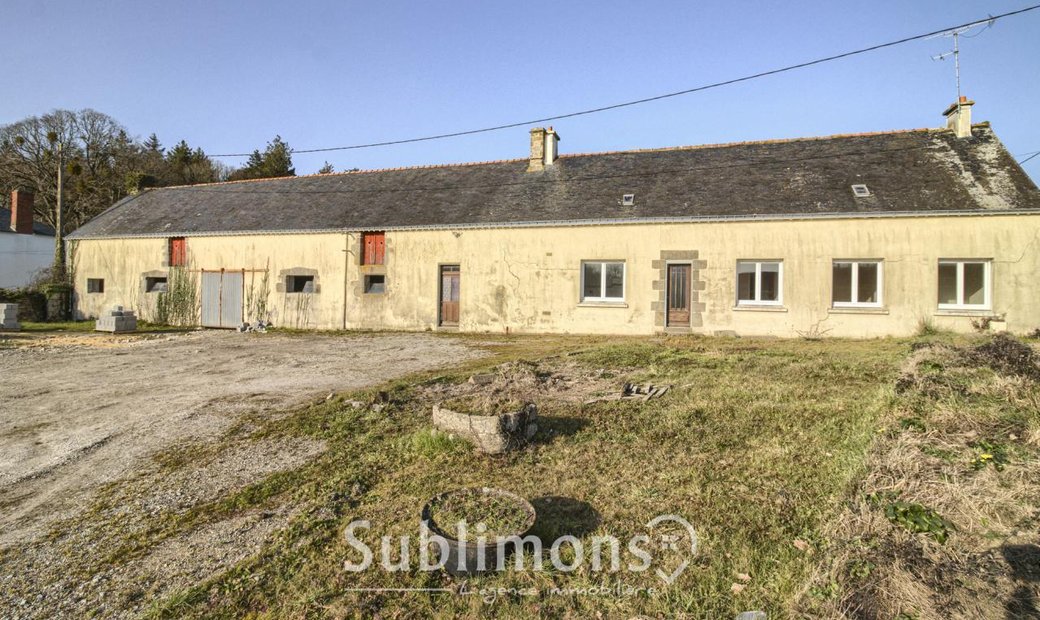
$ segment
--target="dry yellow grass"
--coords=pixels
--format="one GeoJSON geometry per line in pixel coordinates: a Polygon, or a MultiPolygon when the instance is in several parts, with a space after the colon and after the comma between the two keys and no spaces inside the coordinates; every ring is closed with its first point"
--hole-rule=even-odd
{"type": "Polygon", "coordinates": [[[971,362],[963,347],[939,345],[918,350],[907,359],[900,382],[913,384],[895,396],[866,462],[868,473],[853,493],[847,506],[826,530],[830,546],[812,581],[807,586],[798,609],[806,616],[841,618],[918,618],[922,620],[958,618],[1026,618],[1040,615],[1040,536],[1036,533],[1040,511],[1040,465],[1037,440],[1040,417],[1038,384],[1021,376],[1003,374],[971,362]],[[956,526],[945,545],[892,523],[868,496],[872,493],[898,497],[933,509],[956,526]]]}

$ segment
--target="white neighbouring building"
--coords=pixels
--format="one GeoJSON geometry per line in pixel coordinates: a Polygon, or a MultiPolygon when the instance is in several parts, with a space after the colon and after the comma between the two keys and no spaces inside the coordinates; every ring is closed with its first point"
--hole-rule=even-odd
{"type": "Polygon", "coordinates": [[[11,197],[11,210],[0,208],[0,288],[19,288],[28,285],[37,273],[51,265],[54,257],[54,230],[46,225],[34,222],[34,197],[32,193],[20,190],[14,190],[11,197]]]}

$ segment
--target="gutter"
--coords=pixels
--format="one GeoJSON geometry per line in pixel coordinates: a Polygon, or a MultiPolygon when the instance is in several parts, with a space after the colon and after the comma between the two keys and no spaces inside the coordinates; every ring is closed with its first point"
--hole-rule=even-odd
{"type": "Polygon", "coordinates": [[[72,240],[143,239],[151,238],[252,236],[324,234],[340,234],[356,232],[373,232],[517,229],[530,228],[639,225],[727,222],[746,222],[882,219],[957,217],[1017,216],[1040,215],[1040,209],[1016,209],[1012,210],[948,210],[924,212],[917,211],[764,215],[759,214],[745,215],[682,216],[642,218],[605,218],[570,220],[546,220],[511,222],[444,224],[371,227],[349,227],[310,229],[228,231],[178,231],[172,230],[156,233],[82,235],[74,232],[65,238],[72,240]]]}

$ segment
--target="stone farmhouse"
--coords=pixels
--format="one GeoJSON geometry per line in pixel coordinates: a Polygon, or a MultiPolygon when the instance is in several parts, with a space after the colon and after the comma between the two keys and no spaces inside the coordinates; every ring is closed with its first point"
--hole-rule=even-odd
{"type": "Polygon", "coordinates": [[[74,270],[74,305],[79,318],[93,317],[116,305],[136,310],[146,321],[176,317],[208,327],[234,327],[266,319],[278,326],[327,329],[456,330],[470,332],[651,334],[685,333],[792,336],[811,334],[862,337],[911,334],[924,323],[951,330],[1000,329],[1022,332],[1040,328],[1040,192],[986,123],[971,124],[972,101],[962,99],[947,109],[944,128],[588,154],[559,154],[560,136],[551,128],[531,129],[529,157],[513,160],[403,168],[154,189],[124,199],[70,236],[69,257],[74,270]]]}

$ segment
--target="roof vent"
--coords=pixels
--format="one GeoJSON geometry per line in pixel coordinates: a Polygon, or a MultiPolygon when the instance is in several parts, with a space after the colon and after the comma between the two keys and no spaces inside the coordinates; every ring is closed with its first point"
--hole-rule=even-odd
{"type": "Polygon", "coordinates": [[[634,206],[634,194],[624,194],[622,197],[622,206],[634,206]]]}
{"type": "Polygon", "coordinates": [[[869,197],[871,194],[867,186],[863,184],[856,184],[851,186],[854,196],[858,198],[865,197],[869,197]]]}

